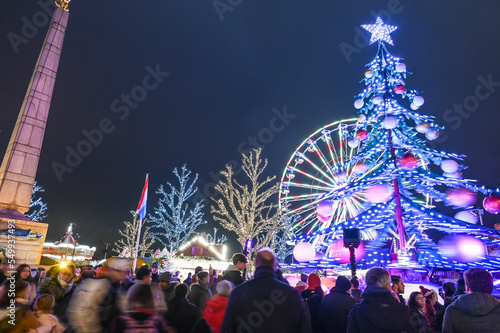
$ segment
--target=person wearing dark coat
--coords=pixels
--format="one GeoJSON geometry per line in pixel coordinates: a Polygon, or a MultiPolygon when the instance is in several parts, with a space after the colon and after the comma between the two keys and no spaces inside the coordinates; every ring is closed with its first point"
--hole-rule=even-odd
{"type": "Polygon", "coordinates": [[[235,288],[231,294],[221,328],[221,333],[242,332],[271,332],[304,333],[311,332],[310,322],[306,312],[305,306],[300,296],[294,288],[283,283],[275,278],[275,272],[277,268],[276,258],[272,250],[265,248],[258,251],[255,260],[255,272],[254,279],[246,282],[235,288]]]}
{"type": "Polygon", "coordinates": [[[38,285],[38,292],[37,296],[43,294],[51,294],[55,299],[55,306],[53,312],[60,320],[62,323],[67,324],[68,320],[66,316],[66,310],[68,307],[74,291],[76,287],[74,280],[76,268],[73,264],[69,264],[63,268],[59,268],[59,273],[55,278],[47,277],[38,285]]]}
{"type": "Polygon", "coordinates": [[[152,265],[151,270],[151,275],[153,284],[154,283],[158,283],[160,275],[158,271],[158,262],[154,262],[152,265]]]}
{"type": "Polygon", "coordinates": [[[424,314],[423,310],[424,310],[426,303],[425,298],[422,292],[414,291],[416,292],[412,292],[408,301],[408,306],[412,312],[412,317],[419,321],[421,325],[422,329],[419,333],[431,333],[432,331],[428,321],[424,314]]]}
{"type": "Polygon", "coordinates": [[[237,286],[243,283],[243,280],[241,272],[245,269],[247,262],[246,256],[240,253],[237,253],[232,256],[232,260],[233,264],[229,265],[225,272],[223,274],[223,279],[232,282],[236,286],[237,286]]]}
{"type": "Polygon", "coordinates": [[[207,301],[212,297],[211,290],[208,284],[208,272],[199,272],[197,277],[198,282],[191,284],[190,289],[190,293],[188,297],[189,301],[193,304],[199,309],[200,313],[203,313],[207,301]]]}
{"type": "Polygon", "coordinates": [[[323,325],[321,317],[321,304],[324,292],[321,287],[321,282],[320,278],[317,274],[313,273],[308,276],[308,285],[306,289],[301,292],[301,296],[306,303],[308,308],[311,321],[312,328],[312,332],[317,333],[323,332],[323,325]]]}
{"type": "Polygon", "coordinates": [[[485,270],[480,268],[471,268],[464,273],[466,289],[466,294],[458,297],[455,301],[446,308],[443,323],[443,333],[450,333],[454,332],[461,333],[478,332],[485,333],[500,332],[499,324],[500,314],[500,301],[495,297],[491,295],[493,288],[493,279],[491,274],[485,270]]]}
{"type": "Polygon", "coordinates": [[[410,310],[406,305],[402,304],[395,299],[391,292],[391,279],[389,273],[385,269],[378,267],[369,269],[366,275],[366,288],[362,296],[362,302],[355,305],[349,314],[347,333],[360,333],[364,332],[377,333],[403,332],[410,333],[419,332],[420,324],[410,317],[410,310]]]}
{"type": "Polygon", "coordinates": [[[454,300],[460,296],[466,294],[466,289],[465,282],[464,278],[460,278],[457,282],[457,286],[455,291],[453,295],[452,294],[452,299],[454,300]]]}
{"type": "Polygon", "coordinates": [[[321,311],[322,321],[327,332],[338,333],[343,333],[347,332],[348,318],[349,313],[357,302],[349,293],[351,288],[351,283],[345,276],[339,276],[336,281],[336,284],[329,294],[323,297],[321,304],[321,311]]]}
{"type": "Polygon", "coordinates": [[[351,296],[356,302],[357,303],[361,302],[361,296],[362,292],[359,288],[359,282],[356,277],[353,277],[351,280],[351,286],[352,284],[351,293],[350,291],[351,296]]]}
{"type": "Polygon", "coordinates": [[[194,324],[199,320],[202,316],[200,312],[195,305],[189,302],[187,298],[189,287],[185,284],[180,284],[175,287],[175,296],[167,302],[168,311],[165,316],[168,321],[177,329],[178,333],[190,333],[194,324]]]}

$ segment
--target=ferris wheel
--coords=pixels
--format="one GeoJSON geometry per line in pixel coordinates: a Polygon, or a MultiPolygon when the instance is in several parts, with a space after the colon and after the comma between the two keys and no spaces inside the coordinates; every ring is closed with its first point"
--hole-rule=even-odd
{"type": "MultiPolygon", "coordinates": [[[[294,220],[290,231],[295,235],[309,234],[319,230],[325,229],[356,216],[364,210],[366,200],[362,192],[356,193],[340,198],[335,194],[349,183],[361,180],[376,169],[377,165],[368,166],[361,161],[354,163],[345,163],[357,154],[358,146],[349,142],[349,134],[357,123],[357,118],[352,118],[331,123],[317,130],[304,140],[294,152],[289,160],[281,178],[279,198],[279,206],[283,215],[294,220]]],[[[321,241],[321,236],[313,241],[313,243],[321,241]]]]}

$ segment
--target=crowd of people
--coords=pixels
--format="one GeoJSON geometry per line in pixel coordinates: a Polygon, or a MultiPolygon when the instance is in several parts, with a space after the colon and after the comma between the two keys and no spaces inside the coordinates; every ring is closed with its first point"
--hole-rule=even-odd
{"type": "Polygon", "coordinates": [[[270,249],[262,249],[256,253],[254,278],[245,281],[244,272],[248,258],[239,252],[233,256],[231,265],[219,276],[210,268],[206,270],[199,266],[182,281],[178,272],[159,272],[157,262],[150,267],[142,266],[133,274],[130,260],[115,260],[104,266],[84,266],[79,270],[71,263],[57,265],[46,271],[42,268],[32,270],[29,265],[21,264],[10,277],[0,271],[0,332],[58,333],[143,332],[215,333],[222,332],[312,332],[316,333],[339,332],[414,332],[423,333],[444,332],[500,332],[500,301],[493,295],[493,276],[484,269],[474,268],[467,270],[456,285],[450,282],[444,283],[439,293],[420,285],[420,291],[411,292],[408,300],[404,300],[405,285],[400,276],[390,275],[386,269],[378,267],[369,269],[364,278],[364,291],[357,279],[338,276],[334,287],[326,293],[319,274],[302,274],[301,279],[295,286],[290,286],[279,270],[276,257],[270,249]]]}

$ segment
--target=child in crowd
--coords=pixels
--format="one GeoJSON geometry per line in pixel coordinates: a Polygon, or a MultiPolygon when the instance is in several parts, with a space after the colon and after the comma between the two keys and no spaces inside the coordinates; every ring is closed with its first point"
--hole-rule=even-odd
{"type": "Polygon", "coordinates": [[[30,330],[29,333],[62,333],[67,328],[61,324],[56,316],[52,314],[53,309],[55,305],[55,299],[52,295],[48,294],[40,294],[36,299],[34,305],[35,315],[39,321],[41,325],[35,330],[30,330]]]}

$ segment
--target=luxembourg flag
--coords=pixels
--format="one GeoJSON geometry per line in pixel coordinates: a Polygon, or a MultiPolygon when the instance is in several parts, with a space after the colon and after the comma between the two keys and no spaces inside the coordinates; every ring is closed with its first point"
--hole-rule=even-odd
{"type": "Polygon", "coordinates": [[[148,189],[148,178],[149,174],[146,174],[146,178],[144,187],[142,193],[141,198],[139,204],[137,208],[137,213],[142,221],[145,218],[146,214],[147,199],[148,189]]]}

